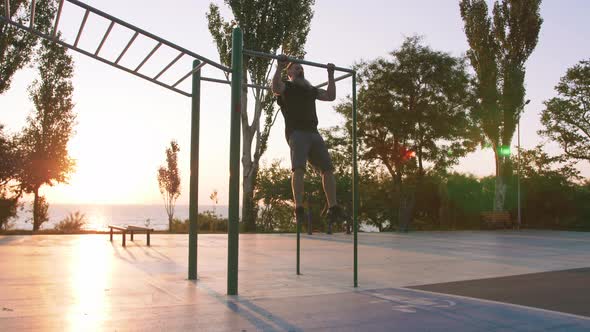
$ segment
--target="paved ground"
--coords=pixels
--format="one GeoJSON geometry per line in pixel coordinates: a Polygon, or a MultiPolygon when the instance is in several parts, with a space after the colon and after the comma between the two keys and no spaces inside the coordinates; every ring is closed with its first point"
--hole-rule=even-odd
{"type": "MultiPolygon", "coordinates": [[[[122,247],[119,235],[112,244],[106,235],[62,235],[0,236],[0,331],[27,330],[58,331],[196,331],[306,331],[323,330],[348,331],[590,331],[590,318],[582,311],[572,313],[566,306],[543,309],[543,301],[521,302],[460,293],[459,282],[538,273],[558,282],[565,277],[543,272],[586,268],[590,266],[590,233],[529,231],[500,231],[496,232],[421,232],[405,234],[359,234],[359,288],[352,288],[352,239],[344,234],[304,236],[302,242],[302,276],[295,276],[295,235],[240,235],[239,296],[226,296],[227,237],[223,235],[199,235],[198,282],[187,281],[187,235],[152,235],[152,247],[146,247],[144,234],[122,247]],[[429,291],[407,288],[416,285],[429,291]]],[[[571,283],[567,291],[559,292],[546,281],[529,284],[550,296],[553,303],[570,303],[569,307],[590,306],[590,296],[578,296],[589,292],[588,283],[571,283]]],[[[500,282],[480,282],[480,286],[471,288],[497,287],[515,299],[522,298],[500,282]]],[[[527,276],[516,278],[526,284],[527,276]]]]}

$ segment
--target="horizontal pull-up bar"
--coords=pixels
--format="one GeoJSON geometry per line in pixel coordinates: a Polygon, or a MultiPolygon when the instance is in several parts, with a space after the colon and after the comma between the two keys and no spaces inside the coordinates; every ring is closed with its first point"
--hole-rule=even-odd
{"type": "MultiPolygon", "coordinates": [[[[340,76],[334,79],[335,82],[345,79],[352,76],[354,74],[350,73],[347,73],[347,74],[340,76]]],[[[315,86],[316,88],[320,88],[329,84],[329,81],[328,81],[321,84],[315,86]]]]}
{"type": "MultiPolygon", "coordinates": [[[[318,63],[290,57],[287,57],[287,61],[321,68],[327,68],[329,67],[325,64],[318,63]]],[[[260,57],[273,59],[278,60],[279,56],[272,54],[265,53],[251,50],[243,49],[243,53],[248,55],[260,57]]],[[[346,68],[340,67],[335,67],[334,70],[350,73],[354,73],[354,70],[346,68]]]]}
{"type": "MultiPolygon", "coordinates": [[[[230,81],[226,80],[212,78],[206,77],[200,77],[200,80],[205,81],[224,84],[230,85],[231,83],[230,81]]],[[[248,87],[262,89],[271,90],[271,88],[272,87],[253,84],[246,84],[244,85],[248,87]]],[[[350,73],[347,74],[343,75],[334,79],[335,82],[345,79],[354,75],[350,73]]],[[[325,82],[314,87],[319,88],[328,85],[329,82],[325,82]]]]}
{"type": "MultiPolygon", "coordinates": [[[[205,81],[224,84],[231,85],[231,82],[227,80],[218,79],[206,77],[200,77],[200,80],[205,81]]],[[[270,90],[271,89],[270,87],[252,84],[245,84],[245,86],[254,88],[270,90]]]]}
{"type": "Polygon", "coordinates": [[[231,82],[227,80],[218,79],[206,77],[202,77],[201,75],[200,80],[202,81],[206,81],[215,83],[219,83],[224,84],[231,85],[231,82]]]}
{"type": "Polygon", "coordinates": [[[115,22],[120,25],[130,29],[136,32],[146,36],[163,44],[193,57],[207,63],[212,66],[222,70],[226,72],[231,72],[231,68],[226,67],[211,60],[186,49],[148,32],[135,26],[121,20],[97,9],[79,1],[75,0],[65,0],[84,9],[88,10],[93,13],[115,22]]]}

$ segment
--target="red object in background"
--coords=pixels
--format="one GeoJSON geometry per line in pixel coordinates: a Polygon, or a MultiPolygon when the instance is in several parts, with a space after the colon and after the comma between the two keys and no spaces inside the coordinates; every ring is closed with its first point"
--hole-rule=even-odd
{"type": "Polygon", "coordinates": [[[416,152],[413,150],[406,148],[408,147],[402,146],[400,148],[400,155],[402,160],[405,161],[406,161],[412,158],[416,157],[416,152]]]}

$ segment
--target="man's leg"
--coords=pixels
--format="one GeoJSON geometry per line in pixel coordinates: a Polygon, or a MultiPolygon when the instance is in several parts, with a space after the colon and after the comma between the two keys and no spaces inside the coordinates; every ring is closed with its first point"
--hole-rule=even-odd
{"type": "Polygon", "coordinates": [[[328,203],[328,207],[330,208],[337,205],[336,190],[336,182],[334,174],[332,170],[322,172],[322,182],[325,195],[328,203]]]}
{"type": "Polygon", "coordinates": [[[303,208],[304,185],[304,176],[305,170],[297,168],[293,170],[292,174],[292,178],[291,180],[293,196],[296,208],[300,207],[303,208]]]}
{"type": "Polygon", "coordinates": [[[347,222],[347,233],[351,233],[348,230],[348,226],[349,218],[341,206],[338,205],[336,197],[336,182],[335,177],[333,171],[326,171],[322,173],[322,181],[324,190],[328,204],[328,207],[326,215],[328,219],[329,225],[329,231],[331,234],[331,228],[332,224],[337,223],[347,222]]]}
{"type": "Polygon", "coordinates": [[[304,195],[304,175],[307,162],[307,157],[310,147],[311,141],[307,134],[303,132],[295,131],[290,136],[289,141],[291,160],[292,177],[291,180],[294,203],[295,203],[295,214],[298,225],[302,223],[304,219],[304,203],[303,199],[304,195]]]}
{"type": "Polygon", "coordinates": [[[328,225],[328,234],[331,234],[332,224],[341,222],[345,220],[346,216],[341,206],[337,205],[336,188],[336,182],[333,170],[333,167],[330,156],[324,141],[320,135],[316,134],[314,137],[309,160],[315,168],[321,170],[323,187],[326,197],[328,205],[327,213],[328,225]]]}
{"type": "Polygon", "coordinates": [[[335,177],[333,171],[327,171],[322,173],[322,181],[324,190],[328,204],[328,217],[333,219],[331,222],[335,222],[342,221],[344,218],[346,221],[346,233],[351,234],[350,219],[347,215],[337,203],[336,194],[336,182],[335,177]]]}

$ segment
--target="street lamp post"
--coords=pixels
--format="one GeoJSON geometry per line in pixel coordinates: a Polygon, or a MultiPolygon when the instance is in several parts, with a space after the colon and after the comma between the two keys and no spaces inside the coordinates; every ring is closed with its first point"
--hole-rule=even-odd
{"type": "Polygon", "coordinates": [[[521,150],[520,143],[520,117],[524,109],[525,105],[529,104],[530,100],[526,100],[526,101],[521,107],[520,113],[518,118],[517,137],[518,153],[518,157],[517,180],[517,192],[518,208],[517,225],[517,229],[520,229],[521,225],[521,201],[520,178],[520,170],[521,166],[520,151],[521,150]]]}

